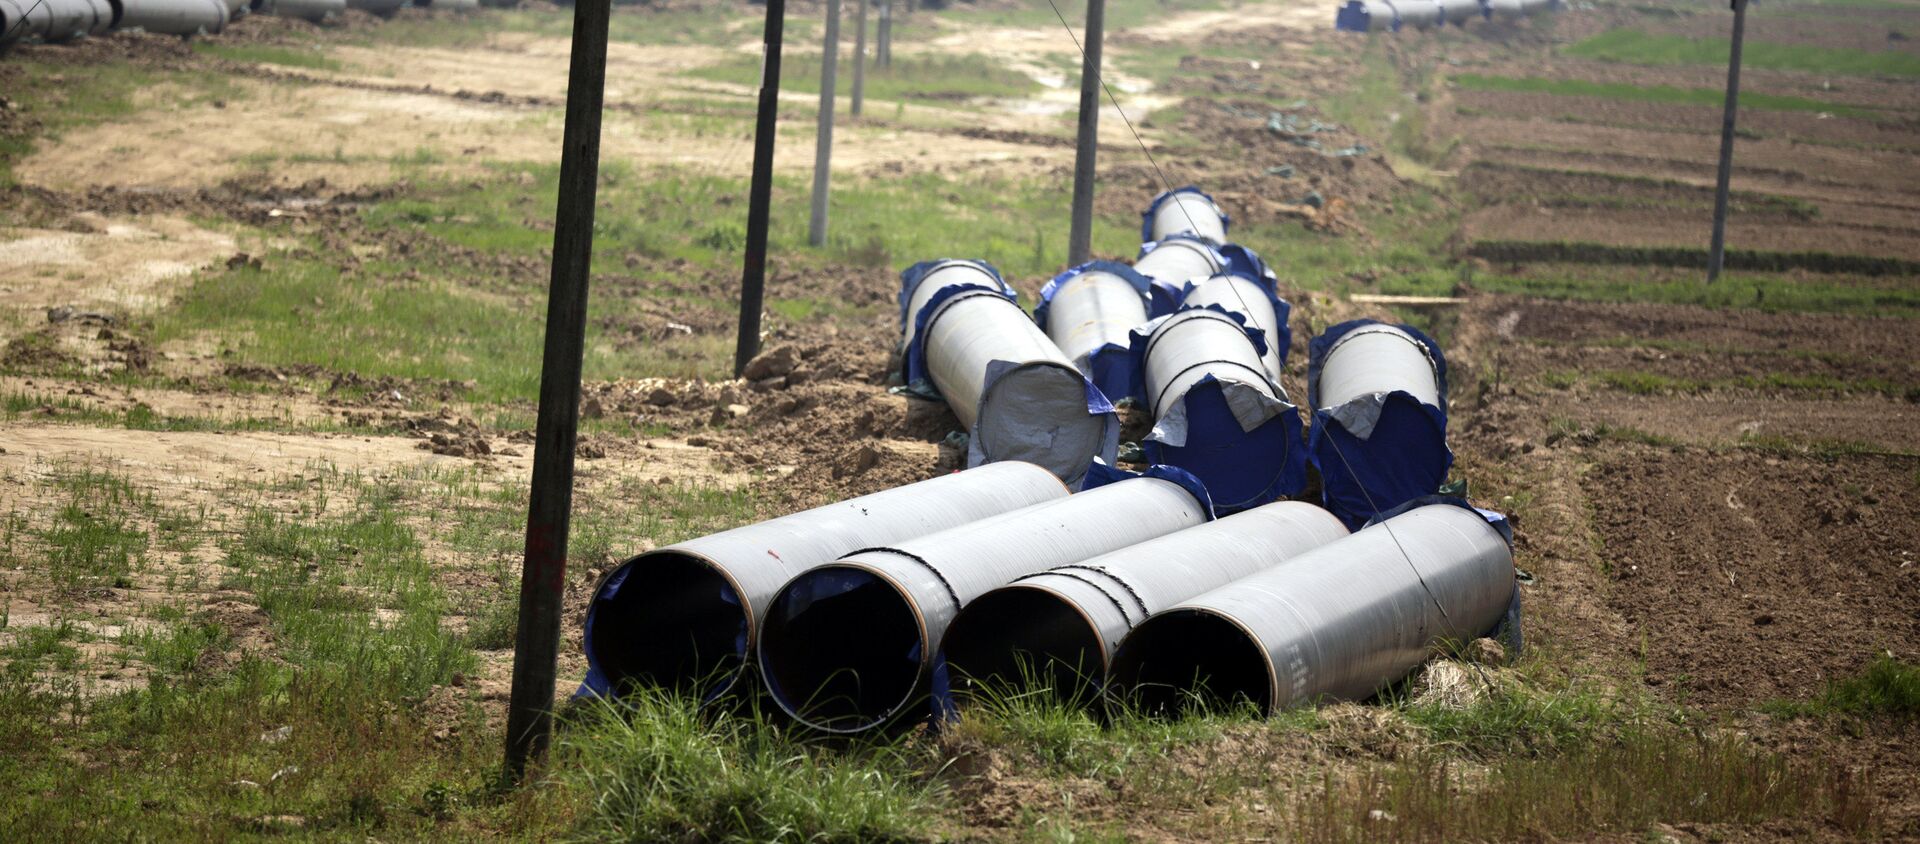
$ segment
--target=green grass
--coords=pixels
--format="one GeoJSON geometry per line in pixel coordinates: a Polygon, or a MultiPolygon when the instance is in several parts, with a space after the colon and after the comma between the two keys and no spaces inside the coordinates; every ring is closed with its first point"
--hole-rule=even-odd
{"type": "Polygon", "coordinates": [[[193,45],[195,51],[202,54],[232,61],[253,64],[269,64],[301,68],[327,70],[340,70],[340,62],[329,58],[317,50],[265,44],[220,44],[204,42],[198,42],[193,45]]]}
{"type": "MultiPolygon", "coordinates": [[[[1026,74],[1010,70],[987,55],[931,56],[897,57],[889,68],[868,67],[864,81],[864,97],[873,100],[954,100],[978,97],[1016,98],[1036,92],[1042,87],[1026,74]]],[[[759,83],[760,63],[758,56],[733,56],[723,63],[693,69],[685,74],[696,78],[753,86],[759,83]]],[[[819,94],[821,68],[816,60],[782,63],[781,90],[819,94]]],[[[836,95],[851,95],[852,68],[842,67],[836,77],[836,95]]]]}
{"type": "Polygon", "coordinates": [[[1920,666],[1883,653],[1874,657],[1858,674],[1831,682],[1820,696],[1809,701],[1777,701],[1763,708],[1780,717],[1828,716],[1841,715],[1864,718],[1883,717],[1910,720],[1920,717],[1920,666]]]}
{"type": "MultiPolygon", "coordinates": [[[[1522,93],[1542,93],[1560,96],[1588,96],[1646,102],[1718,107],[1724,105],[1724,91],[1717,89],[1652,86],[1580,80],[1497,76],[1477,74],[1460,74],[1449,77],[1457,86],[1470,90],[1522,93]]],[[[1742,92],[1740,105],[1748,109],[1822,112],[1859,117],[1873,117],[1877,110],[1793,96],[1742,92]]]]}
{"type": "MultiPolygon", "coordinates": [[[[1920,55],[1892,50],[1874,51],[1782,44],[1747,39],[1743,47],[1742,62],[1745,67],[1845,75],[1892,76],[1920,76],[1920,55]]],[[[1619,28],[1585,40],[1564,49],[1564,55],[1610,62],[1646,65],[1726,65],[1730,48],[1728,40],[1690,38],[1686,36],[1654,34],[1619,28]]],[[[1749,95],[1743,91],[1743,104],[1749,95]]]]}

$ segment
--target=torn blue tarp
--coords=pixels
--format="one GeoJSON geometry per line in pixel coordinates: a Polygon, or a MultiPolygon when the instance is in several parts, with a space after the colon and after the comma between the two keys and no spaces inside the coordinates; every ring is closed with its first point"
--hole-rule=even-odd
{"type": "Polygon", "coordinates": [[[1132,381],[1132,358],[1128,340],[1131,330],[1149,318],[1155,282],[1124,264],[1107,261],[1093,261],[1065,271],[1048,282],[1040,293],[1033,319],[1104,395],[1114,402],[1126,397],[1132,381]],[[1061,320],[1054,317],[1054,301],[1064,291],[1070,291],[1061,320]],[[1132,295],[1124,295],[1129,287],[1132,295]]]}
{"type": "Polygon", "coordinates": [[[1330,396],[1321,388],[1329,360],[1341,355],[1365,354],[1365,346],[1344,346],[1343,341],[1363,328],[1369,336],[1386,333],[1368,327],[1385,325],[1374,320],[1354,320],[1333,327],[1309,343],[1309,401],[1314,410],[1308,441],[1309,459],[1321,478],[1325,506],[1352,528],[1409,500],[1435,493],[1445,481],[1453,459],[1446,442],[1446,393],[1445,360],[1437,343],[1411,326],[1386,326],[1393,336],[1385,342],[1409,344],[1416,352],[1395,358],[1344,362],[1362,370],[1373,364],[1376,371],[1362,372],[1361,386],[1343,385],[1346,395],[1330,396]]]}
{"type": "Polygon", "coordinates": [[[1227,271],[1239,275],[1262,282],[1277,293],[1277,277],[1253,249],[1236,243],[1227,243],[1220,246],[1220,252],[1228,261],[1227,271]]]}
{"type": "Polygon", "coordinates": [[[1154,199],[1143,213],[1142,242],[1154,242],[1178,233],[1189,232],[1216,243],[1225,242],[1230,225],[1230,216],[1206,193],[1196,186],[1190,185],[1162,193],[1154,199]]]}

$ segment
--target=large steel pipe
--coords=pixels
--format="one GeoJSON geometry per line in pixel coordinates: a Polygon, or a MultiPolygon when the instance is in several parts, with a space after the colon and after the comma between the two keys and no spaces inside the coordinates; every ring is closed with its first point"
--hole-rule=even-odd
{"type": "Polygon", "coordinates": [[[1392,4],[1403,28],[1409,26],[1422,30],[1431,29],[1443,23],[1444,14],[1441,6],[1433,0],[1392,0],[1392,4]]]}
{"type": "Polygon", "coordinates": [[[908,540],[1068,495],[1065,486],[1049,472],[1031,464],[1004,461],[659,548],[629,559],[604,578],[589,605],[583,634],[589,672],[583,690],[601,694],[616,693],[626,684],[640,683],[711,695],[731,686],[746,663],[749,646],[776,591],[796,574],[862,548],[908,540]]]}
{"type": "Polygon", "coordinates": [[[1453,458],[1446,444],[1446,364],[1438,344],[1411,326],[1390,326],[1371,320],[1357,320],[1335,326],[1309,344],[1308,397],[1314,411],[1308,446],[1309,459],[1320,474],[1325,506],[1352,526],[1410,500],[1435,493],[1445,480],[1453,458]]]}
{"type": "Polygon", "coordinates": [[[929,383],[941,395],[970,435],[968,465],[1016,459],[1044,466],[1072,486],[1080,483],[1096,456],[1111,462],[1117,449],[1118,418],[1111,404],[1003,290],[969,283],[945,285],[923,299],[916,294],[935,282],[931,277],[915,290],[915,302],[925,302],[914,317],[912,341],[905,354],[905,381],[929,383]]]}
{"type": "Polygon", "coordinates": [[[347,4],[349,8],[361,10],[382,17],[391,17],[402,7],[408,5],[411,0],[348,0],[347,4]]]}
{"type": "Polygon", "coordinates": [[[1227,270],[1231,264],[1228,258],[1212,243],[1194,235],[1182,233],[1157,242],[1144,243],[1133,267],[1136,272],[1151,279],[1154,284],[1152,295],[1152,316],[1161,316],[1173,311],[1186,284],[1191,280],[1209,278],[1227,270]]]}
{"type": "Polygon", "coordinates": [[[347,8],[346,0],[251,0],[250,10],[255,13],[302,19],[317,23],[344,14],[347,8]]]}
{"type": "Polygon", "coordinates": [[[1188,308],[1143,327],[1135,336],[1136,367],[1141,377],[1141,398],[1154,415],[1154,429],[1141,443],[1150,462],[1178,467],[1195,475],[1208,489],[1217,508],[1236,511],[1298,493],[1306,483],[1301,417],[1279,384],[1267,375],[1263,361],[1264,344],[1240,314],[1216,308],[1188,308]]]}
{"type": "Polygon", "coordinates": [[[1176,711],[1194,704],[1250,702],[1266,714],[1293,705],[1332,699],[1362,700],[1400,679],[1426,660],[1437,642],[1463,642],[1496,629],[1512,605],[1516,586],[1508,537],[1482,514],[1465,506],[1437,504],[1416,508],[1151,616],[1123,640],[1113,660],[1112,681],[1121,698],[1150,712],[1176,711]]]}
{"type": "Polygon", "coordinates": [[[1033,318],[1042,329],[1110,401],[1130,395],[1133,378],[1130,345],[1131,332],[1150,318],[1152,281],[1125,265],[1100,260],[1072,268],[1051,280],[1042,290],[1033,318]]]}
{"type": "Polygon", "coordinates": [[[104,34],[113,28],[117,10],[106,0],[28,0],[18,15],[26,21],[23,30],[31,36],[54,44],[90,35],[104,34]],[[41,8],[29,11],[37,1],[41,8]]]}
{"type": "Polygon", "coordinates": [[[0,0],[0,47],[24,40],[38,39],[43,37],[50,19],[50,11],[45,5],[34,0],[0,0]]]}
{"type": "Polygon", "coordinates": [[[416,5],[441,11],[451,11],[462,12],[475,10],[480,7],[478,0],[416,0],[416,5]]]}
{"type": "Polygon", "coordinates": [[[115,28],[121,30],[139,30],[156,34],[187,36],[219,33],[229,21],[231,12],[225,0],[118,0],[122,12],[115,28]]]}
{"type": "Polygon", "coordinates": [[[1482,20],[1486,19],[1488,12],[1482,0],[1435,0],[1435,4],[1441,8],[1441,22],[1463,26],[1469,21],[1477,19],[1482,20]]]}
{"type": "Polygon", "coordinates": [[[1348,535],[1348,530],[1324,508],[1301,502],[1276,502],[1099,556],[1018,579],[969,603],[951,623],[941,647],[957,692],[980,686],[1006,688],[1033,681],[1074,699],[1103,686],[1113,651],[1128,632],[1151,615],[1348,535]]]}
{"type": "Polygon", "coordinates": [[[1291,306],[1277,295],[1272,284],[1239,275],[1220,275],[1191,285],[1184,293],[1180,307],[1214,307],[1240,313],[1248,319],[1249,326],[1262,332],[1266,349],[1261,359],[1269,378],[1278,384],[1284,372],[1284,362],[1292,341],[1289,323],[1291,306]]]}
{"type": "Polygon", "coordinates": [[[1176,234],[1189,233],[1217,244],[1225,243],[1230,222],[1228,215],[1220,209],[1211,197],[1195,186],[1187,186],[1163,193],[1155,198],[1143,214],[1142,243],[1158,242],[1176,234]]]}
{"type": "Polygon", "coordinates": [[[950,621],[970,600],[1022,576],[1086,559],[1203,523],[1210,516],[1200,498],[1176,482],[1149,477],[1125,480],[973,524],[889,546],[866,549],[800,575],[780,591],[768,611],[758,650],[762,675],[776,705],[806,725],[829,732],[855,733],[925,716],[947,673],[934,652],[950,621]]]}
{"type": "Polygon", "coordinates": [[[897,296],[901,329],[900,351],[904,353],[918,336],[920,319],[932,297],[947,287],[970,286],[997,291],[1006,297],[1017,302],[1019,294],[1002,277],[992,265],[984,261],[959,259],[943,259],[918,263],[901,272],[901,288],[897,296]]]}

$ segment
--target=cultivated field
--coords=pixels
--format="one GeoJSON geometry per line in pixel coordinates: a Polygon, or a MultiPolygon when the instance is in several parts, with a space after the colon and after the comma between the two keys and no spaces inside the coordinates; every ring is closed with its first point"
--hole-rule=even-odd
{"type": "MultiPolygon", "coordinates": [[[[919,480],[959,466],[944,407],[888,392],[899,269],[925,257],[983,256],[1003,269],[1028,300],[1065,262],[1078,56],[1046,2],[996,0],[896,15],[893,68],[870,70],[863,115],[840,114],[830,243],[805,246],[823,5],[792,3],[777,150],[766,346],[792,348],[797,365],[778,383],[730,381],[762,6],[674,0],[614,10],[580,451],[554,755],[522,788],[499,782],[572,12],[541,4],[455,16],[408,9],[387,22],[355,12],[327,27],[255,15],[193,43],[128,34],[0,56],[0,753],[0,839],[455,838],[1150,840],[1744,840],[1920,837],[1920,45],[1920,2],[1875,0],[1754,6],[1725,277],[1703,284],[1724,71],[1725,3],[1603,2],[1521,24],[1363,36],[1332,32],[1333,5],[1302,0],[1109,0],[1108,81],[1168,182],[1203,185],[1234,215],[1233,235],[1272,263],[1295,313],[1287,390],[1303,398],[1307,339],[1358,315],[1414,322],[1447,346],[1456,479],[1517,523],[1528,649],[1506,665],[1444,659],[1380,698],[1258,719],[1233,711],[1175,721],[1093,714],[1014,694],[976,705],[948,732],[828,744],[747,708],[719,714],[667,695],[573,704],[582,614],[596,579],[631,554],[773,515],[919,480]],[[1351,293],[1459,296],[1464,304],[1393,311],[1351,303],[1351,293]]],[[[1111,105],[1103,117],[1095,254],[1130,260],[1142,207],[1166,186],[1111,105]]]]}

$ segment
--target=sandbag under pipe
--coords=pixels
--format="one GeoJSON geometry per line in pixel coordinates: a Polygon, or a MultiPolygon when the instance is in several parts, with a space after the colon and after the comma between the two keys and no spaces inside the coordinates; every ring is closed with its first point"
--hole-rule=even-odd
{"type": "Polygon", "coordinates": [[[1220,208],[1210,196],[1194,186],[1187,186],[1163,193],[1156,197],[1143,213],[1142,242],[1158,242],[1176,234],[1190,233],[1216,244],[1226,243],[1230,221],[1228,214],[1220,208]]]}
{"type": "Polygon", "coordinates": [[[911,344],[905,353],[904,381],[930,385],[947,403],[969,434],[968,466],[1003,460],[1019,460],[1043,465],[1071,486],[1078,486],[1096,457],[1112,462],[1117,450],[1119,422],[1111,404],[1003,290],[974,284],[944,285],[930,296],[915,317],[911,344]]]}
{"type": "Polygon", "coordinates": [[[1126,265],[1096,260],[1070,269],[1051,280],[1042,290],[1033,317],[1037,324],[1109,400],[1116,401],[1129,395],[1133,379],[1130,334],[1150,317],[1152,281],[1126,265]]]}
{"type": "Polygon", "coordinates": [[[232,13],[225,0],[120,0],[121,14],[115,29],[122,30],[136,29],[153,34],[187,36],[217,33],[224,29],[232,13]]]}
{"type": "Polygon", "coordinates": [[[1348,535],[1348,529],[1322,507],[1302,502],[1284,501],[1272,503],[1099,556],[1018,579],[969,603],[950,624],[941,647],[957,694],[980,685],[1018,690],[1026,681],[1078,698],[1102,687],[1114,649],[1133,627],[1153,614],[1348,535]]]}
{"type": "Polygon", "coordinates": [[[345,14],[347,7],[346,0],[251,0],[251,9],[252,13],[302,19],[317,23],[345,14]]]}
{"type": "Polygon", "coordinates": [[[1179,307],[1215,307],[1239,313],[1248,318],[1249,326],[1262,331],[1265,345],[1262,361],[1268,377],[1277,384],[1283,376],[1285,360],[1291,345],[1290,317],[1291,305],[1278,296],[1271,284],[1238,275],[1219,275],[1209,279],[1191,283],[1183,293],[1179,307]]]}
{"type": "Polygon", "coordinates": [[[1051,472],[1029,463],[1001,462],[827,505],[649,551],[627,560],[602,580],[588,606],[583,641],[589,668],[581,692],[608,695],[633,682],[708,695],[730,688],[748,662],[748,649],[772,596],[794,575],[861,548],[903,541],[1065,496],[1068,491],[1051,472]]]}
{"type": "Polygon", "coordinates": [[[1513,561],[1504,519],[1463,506],[1436,504],[1417,507],[1153,615],[1127,635],[1114,656],[1111,677],[1117,698],[1149,712],[1174,712],[1201,702],[1250,702],[1266,714],[1298,704],[1364,699],[1395,682],[1427,660],[1437,642],[1462,643],[1495,630],[1517,604],[1513,561]]]}
{"type": "Polygon", "coordinates": [[[1323,503],[1352,527],[1407,501],[1439,491],[1453,462],[1447,443],[1445,359],[1437,343],[1409,325],[1391,326],[1372,320],[1356,320],[1334,326],[1309,343],[1308,389],[1314,420],[1308,439],[1308,458],[1322,478],[1323,503]]]}
{"type": "Polygon", "coordinates": [[[936,659],[936,647],[952,618],[972,599],[1019,577],[1088,558],[1200,524],[1211,516],[1201,497],[1179,483],[1153,476],[1118,482],[958,528],[883,547],[868,548],[801,574],[783,588],[769,607],[757,649],[762,676],[775,703],[806,726],[829,732],[851,734],[925,718],[946,680],[945,666],[936,659]]]}
{"type": "Polygon", "coordinates": [[[1216,307],[1195,307],[1155,321],[1136,331],[1132,340],[1141,401],[1154,415],[1154,428],[1140,444],[1151,463],[1175,466],[1194,474],[1206,487],[1221,511],[1237,511],[1300,493],[1307,481],[1300,414],[1277,382],[1267,376],[1262,359],[1265,348],[1259,332],[1246,324],[1245,316],[1216,307]]]}

